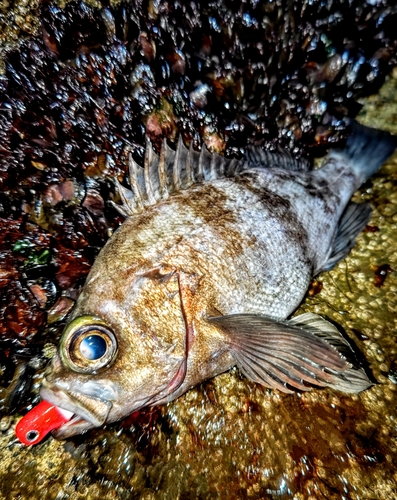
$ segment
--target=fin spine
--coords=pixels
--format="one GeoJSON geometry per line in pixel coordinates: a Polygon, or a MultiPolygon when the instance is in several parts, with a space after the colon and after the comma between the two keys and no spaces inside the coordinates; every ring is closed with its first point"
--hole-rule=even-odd
{"type": "Polygon", "coordinates": [[[137,211],[142,211],[144,207],[143,198],[138,185],[137,179],[139,166],[134,160],[131,154],[129,156],[129,178],[130,184],[136,205],[137,211]]]}
{"type": "Polygon", "coordinates": [[[153,188],[152,181],[150,173],[150,165],[152,164],[153,158],[155,154],[151,146],[148,137],[146,143],[145,159],[144,166],[144,172],[145,186],[147,198],[147,204],[151,205],[155,204],[157,200],[156,199],[153,188]]]}
{"type": "Polygon", "coordinates": [[[180,161],[183,144],[182,137],[180,134],[178,141],[173,165],[173,182],[174,190],[178,192],[181,188],[180,169],[180,161]]]}
{"type": "Polygon", "coordinates": [[[164,199],[168,198],[169,194],[167,184],[166,164],[166,149],[167,145],[164,137],[160,154],[159,163],[159,174],[160,198],[164,199]]]}

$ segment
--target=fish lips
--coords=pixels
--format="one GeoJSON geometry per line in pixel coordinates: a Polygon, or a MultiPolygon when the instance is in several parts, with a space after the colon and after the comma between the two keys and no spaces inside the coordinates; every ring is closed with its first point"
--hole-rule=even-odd
{"type": "Polygon", "coordinates": [[[52,435],[55,439],[60,440],[64,440],[79,434],[81,434],[95,428],[95,426],[89,422],[83,419],[76,415],[71,419],[71,420],[63,425],[59,428],[52,431],[52,435]]]}
{"type": "Polygon", "coordinates": [[[111,401],[103,398],[94,397],[91,395],[87,395],[81,392],[66,391],[58,386],[48,384],[44,381],[40,390],[40,396],[45,400],[61,408],[75,413],[71,420],[52,432],[53,436],[58,439],[64,439],[71,436],[105,424],[113,405],[111,401]]]}

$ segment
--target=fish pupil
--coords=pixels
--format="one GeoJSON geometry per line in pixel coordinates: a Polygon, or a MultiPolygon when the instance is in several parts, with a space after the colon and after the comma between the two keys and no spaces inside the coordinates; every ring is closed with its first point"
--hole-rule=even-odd
{"type": "Polygon", "coordinates": [[[26,439],[31,442],[36,440],[39,436],[39,432],[35,430],[30,430],[32,431],[28,431],[26,435],[26,439]]]}
{"type": "Polygon", "coordinates": [[[97,360],[104,356],[107,350],[107,345],[106,341],[102,336],[98,335],[89,335],[82,340],[80,344],[80,352],[86,359],[91,360],[97,360]]]}

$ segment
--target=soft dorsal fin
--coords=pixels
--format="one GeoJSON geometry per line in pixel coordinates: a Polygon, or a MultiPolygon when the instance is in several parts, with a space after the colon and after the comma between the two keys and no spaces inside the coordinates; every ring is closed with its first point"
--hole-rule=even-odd
{"type": "Polygon", "coordinates": [[[276,152],[272,152],[255,146],[249,146],[246,151],[245,156],[252,165],[263,166],[269,166],[286,169],[286,170],[301,171],[306,171],[311,169],[312,167],[311,163],[306,159],[293,157],[289,151],[280,149],[276,152]]]}
{"type": "Polygon", "coordinates": [[[260,168],[277,167],[292,170],[308,170],[308,164],[304,161],[294,159],[289,153],[285,152],[274,153],[251,146],[247,148],[246,156],[241,159],[229,159],[216,153],[210,153],[204,144],[199,152],[195,151],[191,144],[189,150],[184,144],[180,134],[176,150],[171,148],[164,139],[160,155],[154,151],[149,140],[147,138],[143,169],[136,163],[131,154],[129,156],[129,174],[130,190],[126,189],[116,180],[115,182],[122,201],[122,205],[112,204],[125,218],[142,212],[147,207],[153,205],[175,193],[188,188],[192,185],[225,177],[233,177],[251,168],[260,168]]]}

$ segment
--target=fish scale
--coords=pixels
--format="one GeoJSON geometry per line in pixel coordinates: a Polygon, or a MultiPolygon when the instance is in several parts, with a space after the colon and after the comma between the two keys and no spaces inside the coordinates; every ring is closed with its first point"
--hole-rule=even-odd
{"type": "Polygon", "coordinates": [[[159,156],[147,144],[144,169],[130,159],[130,191],[119,185],[123,205],[118,208],[127,218],[98,255],[62,337],[59,349],[45,375],[41,391],[44,400],[74,413],[74,417],[52,433],[62,440],[96,426],[118,420],[147,405],[161,404],[177,398],[191,387],[236,365],[250,379],[265,386],[288,393],[326,387],[349,393],[358,393],[373,385],[347,341],[335,326],[318,316],[310,313],[288,319],[303,299],[313,275],[324,269],[330,269],[347,254],[371,215],[368,204],[357,205],[349,201],[356,188],[375,172],[397,147],[396,137],[355,124],[344,149],[332,151],[318,170],[309,170],[307,164],[282,153],[271,153],[248,148],[247,156],[241,160],[230,160],[210,153],[203,147],[199,153],[185,147],[180,136],[175,152],[165,142],[159,156]],[[89,358],[84,348],[89,337],[89,358]]]}

